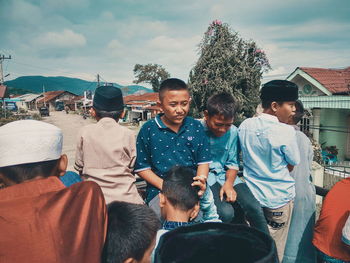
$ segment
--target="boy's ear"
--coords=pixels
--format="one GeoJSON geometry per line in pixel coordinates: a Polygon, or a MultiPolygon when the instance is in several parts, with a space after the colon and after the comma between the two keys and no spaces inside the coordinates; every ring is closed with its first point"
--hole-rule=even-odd
{"type": "Polygon", "coordinates": [[[97,116],[95,109],[94,108],[90,108],[90,113],[91,117],[96,118],[96,114],[97,116]]]}
{"type": "Polygon", "coordinates": [[[122,262],[124,263],[133,263],[138,262],[133,258],[127,258],[127,259],[122,262]]]}
{"type": "Polygon", "coordinates": [[[273,101],[271,104],[271,106],[270,106],[272,111],[275,113],[276,113],[277,109],[278,105],[279,106],[277,102],[273,101]]]}
{"type": "Polygon", "coordinates": [[[165,194],[159,193],[159,203],[160,207],[164,207],[166,203],[166,197],[163,195],[165,194]]]}
{"type": "Polygon", "coordinates": [[[68,164],[68,159],[66,154],[63,154],[58,161],[57,168],[57,173],[59,176],[63,176],[66,172],[68,164]]]}
{"type": "Polygon", "coordinates": [[[119,118],[122,119],[124,118],[126,113],[125,108],[119,118]]]}
{"type": "Polygon", "coordinates": [[[197,203],[192,210],[190,214],[190,221],[194,220],[198,215],[200,208],[199,203],[197,203]]]}
{"type": "Polygon", "coordinates": [[[203,114],[204,112],[204,119],[207,120],[208,120],[209,117],[208,112],[207,110],[204,110],[203,114]]]}

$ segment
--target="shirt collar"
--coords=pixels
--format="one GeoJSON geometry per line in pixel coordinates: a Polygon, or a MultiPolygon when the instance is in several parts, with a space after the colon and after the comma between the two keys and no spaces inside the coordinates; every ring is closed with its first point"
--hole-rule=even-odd
{"type": "Polygon", "coordinates": [[[279,122],[278,118],[275,116],[270,114],[262,113],[258,116],[263,119],[268,120],[275,122],[279,122]]]}
{"type": "Polygon", "coordinates": [[[167,221],[165,220],[163,224],[162,229],[168,230],[172,230],[182,226],[186,226],[194,224],[191,222],[181,222],[171,221],[167,221]]]}
{"type": "Polygon", "coordinates": [[[38,196],[44,193],[52,192],[60,190],[65,188],[62,182],[57,177],[53,176],[49,176],[49,177],[41,179],[37,179],[30,181],[17,184],[0,190],[0,200],[3,201],[31,197],[38,196]]]}
{"type": "MultiPolygon", "coordinates": [[[[157,125],[160,129],[169,129],[164,123],[161,119],[161,118],[164,114],[165,113],[161,113],[157,115],[156,114],[155,121],[157,125]]],[[[187,127],[188,119],[187,115],[184,119],[182,124],[178,132],[179,134],[185,126],[186,127],[187,127]]]]}

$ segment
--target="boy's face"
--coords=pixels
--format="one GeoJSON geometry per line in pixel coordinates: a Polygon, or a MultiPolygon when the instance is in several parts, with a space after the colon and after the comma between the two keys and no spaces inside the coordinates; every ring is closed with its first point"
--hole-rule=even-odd
{"type": "Polygon", "coordinates": [[[277,117],[280,122],[288,124],[293,116],[295,115],[296,108],[295,105],[295,101],[289,101],[287,102],[283,102],[280,106],[277,102],[275,105],[273,105],[276,117],[277,117]]]}
{"type": "Polygon", "coordinates": [[[190,104],[190,96],[188,90],[183,89],[185,90],[169,90],[165,91],[160,101],[160,106],[164,113],[166,120],[169,124],[176,125],[181,125],[184,119],[187,115],[189,110],[190,104]]]}
{"type": "Polygon", "coordinates": [[[218,114],[211,116],[208,115],[207,111],[204,112],[206,124],[208,128],[214,135],[214,136],[219,137],[223,136],[231,127],[233,123],[233,118],[224,118],[224,116],[220,114],[218,114]]]}

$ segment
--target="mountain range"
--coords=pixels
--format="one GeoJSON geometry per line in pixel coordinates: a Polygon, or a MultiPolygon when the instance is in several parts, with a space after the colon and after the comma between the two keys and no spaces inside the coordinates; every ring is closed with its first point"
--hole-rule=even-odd
{"type": "MultiPolygon", "coordinates": [[[[56,77],[32,76],[22,76],[4,83],[9,89],[9,94],[17,94],[36,93],[38,94],[43,92],[43,90],[48,91],[65,90],[78,95],[83,95],[84,91],[89,90],[94,92],[97,86],[97,82],[91,82],[76,78],[72,78],[60,76],[56,77]]],[[[107,83],[112,84],[117,87],[121,88],[124,96],[133,94],[138,93],[143,93],[154,92],[150,89],[139,85],[133,85],[123,86],[119,84],[115,83],[107,83]]],[[[104,82],[99,84],[104,85],[104,82]]]]}

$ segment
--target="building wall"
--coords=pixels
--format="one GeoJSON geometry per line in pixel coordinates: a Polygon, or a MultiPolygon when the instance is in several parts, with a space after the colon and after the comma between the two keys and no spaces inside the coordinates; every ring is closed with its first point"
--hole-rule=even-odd
{"type": "Polygon", "coordinates": [[[299,86],[299,96],[321,96],[326,95],[316,87],[309,82],[304,78],[299,75],[297,75],[292,81],[299,86]]]}
{"type": "Polygon", "coordinates": [[[320,120],[320,125],[321,125],[319,141],[322,145],[322,148],[335,145],[339,150],[338,157],[340,161],[347,159],[346,157],[347,143],[349,139],[349,134],[347,133],[349,128],[348,118],[350,114],[350,110],[340,109],[321,109],[320,120]]]}

